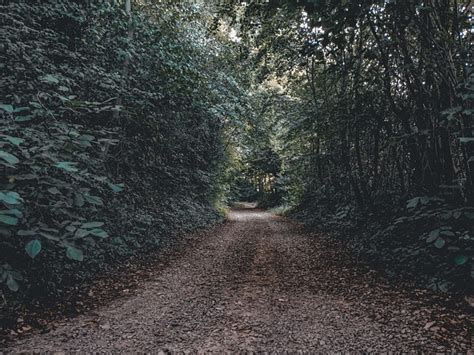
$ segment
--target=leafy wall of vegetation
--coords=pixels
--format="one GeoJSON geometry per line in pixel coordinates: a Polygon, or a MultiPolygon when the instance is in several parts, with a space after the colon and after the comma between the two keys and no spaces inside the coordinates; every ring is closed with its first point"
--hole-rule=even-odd
{"type": "Polygon", "coordinates": [[[6,307],[14,297],[42,297],[56,295],[64,288],[89,278],[92,273],[172,242],[174,234],[217,222],[221,217],[214,207],[225,194],[226,150],[223,131],[229,104],[237,102],[242,95],[237,84],[229,73],[227,56],[232,52],[225,40],[209,33],[203,15],[194,11],[192,6],[146,3],[134,4],[131,17],[125,12],[123,3],[116,1],[1,1],[0,10],[0,127],[0,165],[1,177],[0,200],[0,284],[6,307]]]}

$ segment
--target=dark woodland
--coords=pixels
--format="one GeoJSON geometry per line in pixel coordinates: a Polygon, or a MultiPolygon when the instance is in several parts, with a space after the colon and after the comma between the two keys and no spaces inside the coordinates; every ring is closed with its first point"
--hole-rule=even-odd
{"type": "Polygon", "coordinates": [[[60,0],[0,0],[0,351],[162,352],[353,352],[472,352],[474,295],[474,6],[471,0],[282,0],[256,1],[60,0]]]}

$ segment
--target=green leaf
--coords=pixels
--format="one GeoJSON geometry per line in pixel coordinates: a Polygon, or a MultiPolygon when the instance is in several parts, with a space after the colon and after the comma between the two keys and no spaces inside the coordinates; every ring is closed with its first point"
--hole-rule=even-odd
{"type": "Polygon", "coordinates": [[[91,234],[97,237],[103,238],[107,238],[108,237],[108,233],[102,229],[98,228],[90,231],[91,234]]]}
{"type": "Polygon", "coordinates": [[[444,239],[440,238],[438,238],[434,244],[436,248],[440,249],[444,247],[446,243],[444,239]]]}
{"type": "Polygon", "coordinates": [[[27,244],[25,248],[26,251],[31,258],[35,258],[40,252],[42,247],[40,241],[35,239],[36,240],[33,240],[28,243],[27,244]]]}
{"type": "Polygon", "coordinates": [[[85,229],[77,229],[74,235],[75,238],[83,238],[89,235],[90,233],[90,231],[85,229]]]}
{"type": "Polygon", "coordinates": [[[23,139],[15,137],[7,136],[2,137],[11,143],[17,146],[20,146],[24,141],[23,139]]]}
{"type": "Polygon", "coordinates": [[[18,219],[15,217],[10,216],[6,215],[0,214],[0,222],[7,225],[17,225],[18,223],[18,219]]]}
{"type": "Polygon", "coordinates": [[[81,228],[86,229],[98,228],[104,225],[104,222],[87,222],[89,223],[84,223],[81,227],[81,228]]]}
{"type": "Polygon", "coordinates": [[[11,191],[7,191],[9,192],[0,192],[0,201],[2,201],[10,205],[15,205],[19,204],[24,201],[23,200],[17,192],[11,191]]]}
{"type": "Polygon", "coordinates": [[[453,213],[453,217],[456,219],[459,219],[461,217],[462,213],[459,211],[457,211],[453,213]]]}
{"type": "Polygon", "coordinates": [[[67,231],[71,233],[75,232],[77,229],[75,226],[71,225],[70,225],[65,228],[66,230],[67,231]]]}
{"type": "Polygon", "coordinates": [[[454,261],[456,265],[461,266],[459,265],[463,265],[470,259],[467,256],[463,255],[459,255],[455,257],[454,261]]]}
{"type": "Polygon", "coordinates": [[[37,231],[35,230],[19,230],[17,233],[18,236],[33,236],[37,234],[37,231]]]}
{"type": "Polygon", "coordinates": [[[0,104],[0,109],[1,109],[8,113],[13,113],[14,109],[12,105],[6,104],[0,104]]]}
{"type": "Polygon", "coordinates": [[[60,162],[54,165],[57,166],[55,167],[71,172],[76,172],[80,170],[76,167],[78,163],[74,162],[60,162]]]}
{"type": "Polygon", "coordinates": [[[7,286],[11,291],[16,292],[19,290],[19,286],[17,282],[15,280],[11,274],[8,274],[7,279],[7,283],[6,281],[7,286]]]}
{"type": "Polygon", "coordinates": [[[39,228],[43,231],[56,233],[60,232],[56,229],[54,228],[44,227],[39,228]]]}
{"type": "Polygon", "coordinates": [[[56,77],[51,74],[48,74],[40,78],[41,80],[41,81],[50,83],[55,84],[59,83],[59,81],[56,77]]]}
{"type": "Polygon", "coordinates": [[[439,236],[440,232],[440,229],[436,229],[436,230],[431,231],[426,239],[427,244],[428,243],[431,243],[435,241],[439,236]]]}
{"type": "Polygon", "coordinates": [[[48,193],[49,191],[50,193],[55,195],[57,194],[61,194],[61,193],[56,187],[52,187],[48,189],[48,193]]]}
{"type": "Polygon", "coordinates": [[[115,184],[108,182],[107,184],[115,193],[122,192],[124,190],[125,186],[124,184],[115,184]]]}
{"type": "Polygon", "coordinates": [[[474,137],[461,137],[460,140],[461,143],[465,143],[474,142],[474,137]]]}
{"type": "Polygon", "coordinates": [[[15,122],[24,122],[29,121],[35,117],[32,115],[27,115],[25,116],[16,116],[15,118],[15,122]]]}
{"type": "Polygon", "coordinates": [[[79,249],[73,246],[67,246],[66,251],[66,255],[69,259],[82,262],[83,260],[83,252],[79,249]]]}
{"type": "Polygon", "coordinates": [[[91,141],[92,141],[96,138],[90,135],[82,135],[78,137],[78,143],[81,145],[85,147],[91,147],[91,141]]]}
{"type": "Polygon", "coordinates": [[[19,108],[15,108],[13,112],[16,113],[25,111],[29,111],[31,109],[28,107],[17,107],[19,108]]]}
{"type": "Polygon", "coordinates": [[[20,218],[22,217],[22,212],[20,210],[16,209],[10,209],[8,210],[4,210],[0,211],[0,215],[11,215],[20,218]]]}
{"type": "Polygon", "coordinates": [[[78,139],[82,141],[89,141],[89,142],[94,140],[95,138],[94,136],[85,134],[86,135],[80,135],[78,139]]]}
{"type": "Polygon", "coordinates": [[[85,202],[83,197],[82,194],[78,193],[75,193],[74,198],[74,203],[77,207],[81,207],[84,206],[85,202]]]}
{"type": "Polygon", "coordinates": [[[51,234],[43,232],[39,232],[39,236],[40,235],[45,238],[49,240],[58,241],[60,241],[60,238],[51,234]]]}
{"type": "Polygon", "coordinates": [[[8,164],[13,165],[17,164],[19,161],[19,159],[15,156],[7,152],[0,150],[0,158],[7,162],[8,164]]]}
{"type": "Polygon", "coordinates": [[[416,197],[407,201],[407,209],[412,209],[416,208],[419,202],[420,202],[420,198],[418,197],[416,197]]]}
{"type": "Polygon", "coordinates": [[[444,230],[443,232],[442,230],[440,234],[444,236],[453,237],[455,236],[455,233],[449,230],[444,230]]]}
{"type": "Polygon", "coordinates": [[[87,195],[89,194],[84,194],[84,196],[83,196],[86,201],[92,204],[102,206],[103,204],[103,202],[101,198],[97,196],[87,195]]]}

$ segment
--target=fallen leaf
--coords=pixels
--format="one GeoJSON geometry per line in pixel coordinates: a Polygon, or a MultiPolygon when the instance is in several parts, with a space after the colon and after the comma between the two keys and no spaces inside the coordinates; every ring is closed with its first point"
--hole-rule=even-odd
{"type": "Polygon", "coordinates": [[[425,330],[427,330],[431,328],[436,322],[434,321],[427,323],[424,327],[425,330]]]}
{"type": "Polygon", "coordinates": [[[103,324],[99,326],[100,328],[105,330],[109,330],[111,327],[109,323],[104,323],[106,324],[103,324]]]}

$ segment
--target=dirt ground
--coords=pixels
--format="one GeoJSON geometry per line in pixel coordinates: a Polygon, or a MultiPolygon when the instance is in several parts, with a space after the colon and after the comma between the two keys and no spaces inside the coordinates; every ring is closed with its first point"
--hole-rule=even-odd
{"type": "Polygon", "coordinates": [[[73,319],[65,320],[46,334],[35,334],[11,344],[6,350],[11,352],[52,351],[109,352],[224,351],[320,351],[324,352],[357,351],[411,351],[440,352],[449,351],[470,352],[472,345],[471,323],[466,310],[426,291],[412,289],[389,283],[374,271],[352,259],[340,245],[324,236],[305,232],[301,226],[286,219],[261,210],[240,208],[231,211],[228,222],[211,230],[208,234],[199,234],[168,263],[142,284],[133,296],[118,299],[103,307],[73,319]]]}

